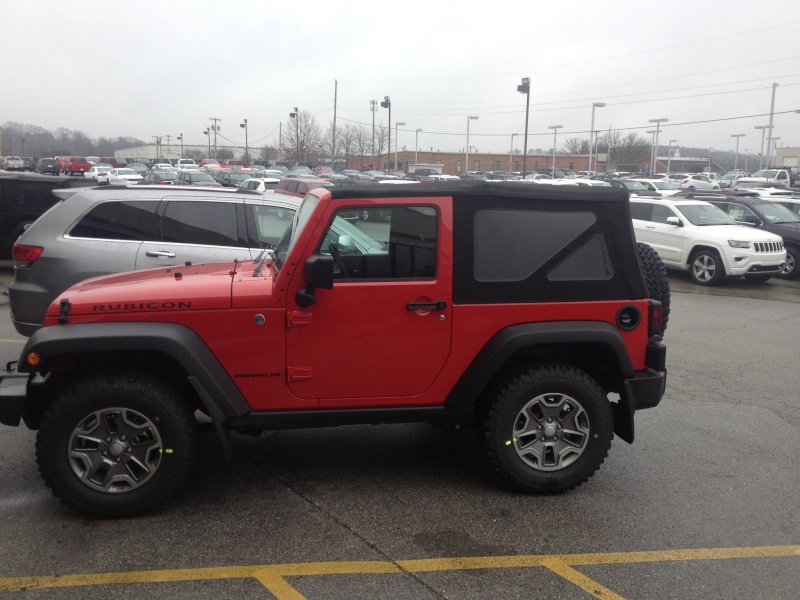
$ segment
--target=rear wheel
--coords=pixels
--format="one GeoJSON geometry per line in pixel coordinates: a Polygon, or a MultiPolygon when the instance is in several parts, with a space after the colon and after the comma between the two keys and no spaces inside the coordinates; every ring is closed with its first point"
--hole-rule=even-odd
{"type": "Polygon", "coordinates": [[[554,364],[526,367],[510,373],[494,389],[486,400],[479,423],[480,438],[486,458],[503,481],[516,490],[531,493],[557,493],[577,487],[594,474],[607,456],[613,436],[613,418],[610,404],[598,383],[583,371],[572,366],[554,364]]]}
{"type": "Polygon", "coordinates": [[[126,517],[155,509],[177,494],[189,476],[196,457],[196,424],[192,410],[170,386],[142,372],[115,371],[91,375],[68,382],[42,418],[36,444],[36,457],[42,477],[58,498],[75,508],[95,516],[126,517]]]}
{"type": "Polygon", "coordinates": [[[637,242],[637,247],[640,265],[645,281],[648,293],[648,297],[661,303],[662,311],[662,335],[665,330],[667,325],[670,309],[671,298],[669,280],[666,268],[660,257],[652,247],[642,242],[637,242]]]}
{"type": "Polygon", "coordinates": [[[709,249],[702,249],[695,252],[691,257],[689,261],[689,268],[690,275],[693,281],[700,285],[710,286],[718,284],[721,280],[725,278],[725,268],[719,255],[715,250],[709,249]]]}

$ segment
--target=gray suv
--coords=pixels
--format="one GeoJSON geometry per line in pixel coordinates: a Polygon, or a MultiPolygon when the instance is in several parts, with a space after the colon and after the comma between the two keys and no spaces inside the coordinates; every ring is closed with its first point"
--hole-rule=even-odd
{"type": "Polygon", "coordinates": [[[62,200],[39,218],[19,238],[13,249],[15,278],[8,288],[12,323],[21,335],[30,335],[39,328],[52,301],[67,288],[80,281],[100,275],[166,266],[229,260],[253,260],[265,248],[274,248],[302,200],[294,197],[237,190],[162,187],[158,186],[113,187],[57,191],[62,200]]]}

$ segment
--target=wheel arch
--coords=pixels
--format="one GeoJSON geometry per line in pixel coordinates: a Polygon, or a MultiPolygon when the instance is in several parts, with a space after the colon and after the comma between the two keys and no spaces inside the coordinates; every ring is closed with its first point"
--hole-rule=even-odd
{"type": "Polygon", "coordinates": [[[19,372],[38,373],[46,376],[44,380],[33,376],[29,382],[24,417],[27,427],[35,429],[62,378],[69,375],[89,373],[113,367],[127,367],[143,368],[167,380],[209,414],[219,430],[227,419],[250,412],[249,406],[221,364],[199,336],[189,328],[171,323],[104,323],[45,327],[37,330],[24,347],[18,366],[19,372]],[[26,358],[32,351],[39,355],[41,363],[32,366],[26,358]]]}
{"type": "Polygon", "coordinates": [[[445,404],[450,409],[472,412],[477,408],[485,394],[505,373],[523,363],[561,363],[573,365],[583,370],[596,380],[604,390],[620,393],[620,402],[611,405],[615,415],[615,432],[628,442],[633,440],[633,415],[635,411],[631,397],[625,388],[624,379],[634,377],[634,371],[627,349],[620,333],[615,327],[605,322],[586,321],[582,322],[554,322],[521,324],[506,328],[494,335],[470,364],[446,399],[445,404]]]}
{"type": "Polygon", "coordinates": [[[719,257],[726,269],[726,274],[729,270],[729,267],[725,253],[717,246],[711,243],[705,242],[697,243],[693,245],[688,254],[686,265],[687,269],[691,268],[691,262],[696,254],[700,251],[706,250],[706,251],[710,250],[715,252],[719,257]]]}

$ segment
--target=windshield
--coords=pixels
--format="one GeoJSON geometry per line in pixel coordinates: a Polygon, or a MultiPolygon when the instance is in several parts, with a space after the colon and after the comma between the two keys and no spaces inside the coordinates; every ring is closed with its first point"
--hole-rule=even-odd
{"type": "Polygon", "coordinates": [[[777,170],[761,170],[756,172],[753,176],[753,177],[757,177],[772,178],[776,177],[778,172],[777,170]]]}
{"type": "Polygon", "coordinates": [[[298,237],[303,231],[316,208],[319,202],[319,197],[309,193],[305,197],[292,222],[291,226],[287,228],[277,245],[275,250],[276,258],[276,267],[280,270],[287,256],[292,249],[298,237]]]}
{"type": "Polygon", "coordinates": [[[681,205],[674,207],[679,210],[690,223],[697,226],[736,225],[736,221],[731,218],[722,210],[710,204],[694,204],[692,205],[681,205]]]}
{"type": "Polygon", "coordinates": [[[660,190],[675,190],[680,189],[671,182],[663,181],[658,181],[656,182],[652,182],[655,187],[660,190]]]}
{"type": "Polygon", "coordinates": [[[124,168],[122,169],[118,169],[117,172],[118,175],[134,175],[135,173],[134,169],[128,168],[124,168]]]}
{"type": "Polygon", "coordinates": [[[784,206],[775,202],[764,202],[766,203],[756,204],[754,206],[763,216],[767,221],[774,224],[787,223],[800,223],[800,217],[784,206]]]}
{"type": "Polygon", "coordinates": [[[624,186],[630,191],[645,191],[648,189],[644,185],[638,182],[634,181],[623,181],[624,186]]]}

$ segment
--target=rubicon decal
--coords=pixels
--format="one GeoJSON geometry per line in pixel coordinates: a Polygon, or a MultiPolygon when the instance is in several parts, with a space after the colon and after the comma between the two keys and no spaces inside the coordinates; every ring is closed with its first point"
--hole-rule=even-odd
{"type": "Polygon", "coordinates": [[[158,310],[179,309],[187,309],[192,307],[192,301],[168,301],[164,302],[130,303],[100,304],[93,305],[92,310],[96,312],[136,311],[158,310]]]}

